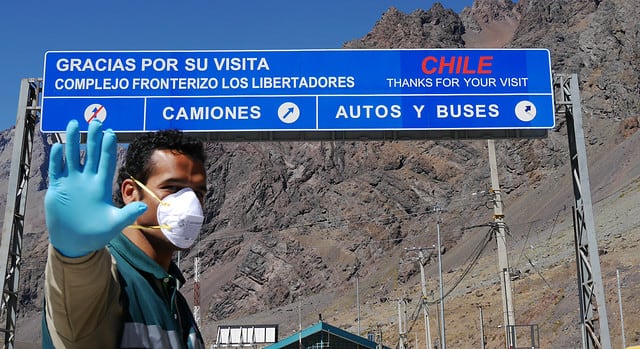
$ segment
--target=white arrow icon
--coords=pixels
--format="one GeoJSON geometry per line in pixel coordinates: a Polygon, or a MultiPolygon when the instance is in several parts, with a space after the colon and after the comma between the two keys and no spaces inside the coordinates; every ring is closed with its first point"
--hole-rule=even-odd
{"type": "Polygon", "coordinates": [[[286,124],[290,124],[294,122],[299,118],[300,112],[299,107],[295,104],[291,102],[284,102],[278,109],[278,115],[280,120],[286,124]]]}

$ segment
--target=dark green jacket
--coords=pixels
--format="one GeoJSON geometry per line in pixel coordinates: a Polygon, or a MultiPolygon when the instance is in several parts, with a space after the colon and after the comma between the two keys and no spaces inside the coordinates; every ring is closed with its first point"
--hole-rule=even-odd
{"type": "Polygon", "coordinates": [[[204,348],[204,343],[188,304],[177,288],[186,282],[173,262],[167,272],[122,234],[111,241],[108,248],[79,258],[66,258],[50,247],[45,284],[45,316],[43,328],[43,347],[51,346],[69,348],[83,348],[90,344],[96,348],[182,348],[197,349],[204,348]]]}

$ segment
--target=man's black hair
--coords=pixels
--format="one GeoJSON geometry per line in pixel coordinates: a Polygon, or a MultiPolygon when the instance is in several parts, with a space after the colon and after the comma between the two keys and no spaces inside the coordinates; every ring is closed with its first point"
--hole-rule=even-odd
{"type": "Polygon", "coordinates": [[[114,202],[116,206],[120,207],[124,206],[121,191],[121,186],[124,180],[133,177],[143,183],[147,182],[150,173],[153,165],[150,161],[152,154],[157,150],[167,150],[174,151],[188,156],[197,161],[205,162],[206,158],[204,147],[202,142],[177,130],[164,130],[155,132],[145,133],[138,137],[129,145],[126,153],[124,165],[118,170],[117,187],[114,194],[114,202]]]}

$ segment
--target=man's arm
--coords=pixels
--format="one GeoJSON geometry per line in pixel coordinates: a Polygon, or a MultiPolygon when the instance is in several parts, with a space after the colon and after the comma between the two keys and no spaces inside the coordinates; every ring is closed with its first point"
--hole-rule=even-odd
{"type": "Polygon", "coordinates": [[[122,309],[119,300],[120,289],[111,255],[106,248],[91,253],[87,255],[75,258],[65,257],[50,245],[45,273],[46,321],[49,335],[56,348],[87,348],[91,347],[116,348],[122,331],[122,309]]]}
{"type": "Polygon", "coordinates": [[[114,133],[110,130],[103,132],[101,123],[93,120],[89,125],[88,130],[85,162],[81,162],[79,123],[73,119],[67,126],[67,143],[63,152],[62,144],[53,144],[49,164],[49,184],[44,202],[46,223],[50,241],[45,283],[46,326],[56,346],[68,348],[113,347],[111,341],[119,342],[121,326],[120,320],[119,288],[111,256],[104,246],[147,209],[143,202],[134,202],[122,208],[114,207],[112,200],[112,186],[115,169],[117,141],[114,133]]]}

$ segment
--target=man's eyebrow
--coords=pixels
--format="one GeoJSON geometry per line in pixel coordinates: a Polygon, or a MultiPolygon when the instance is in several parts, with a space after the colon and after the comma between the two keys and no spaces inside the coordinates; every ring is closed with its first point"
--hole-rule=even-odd
{"type": "MultiPolygon", "coordinates": [[[[185,179],[175,178],[168,178],[162,181],[161,180],[161,185],[183,185],[186,187],[191,187],[189,181],[185,179]]],[[[208,191],[208,188],[207,183],[202,183],[204,184],[194,186],[193,189],[206,192],[208,191]]]]}
{"type": "Polygon", "coordinates": [[[171,177],[167,178],[166,178],[160,181],[160,184],[166,185],[167,184],[188,184],[188,180],[179,178],[171,177]]]}

